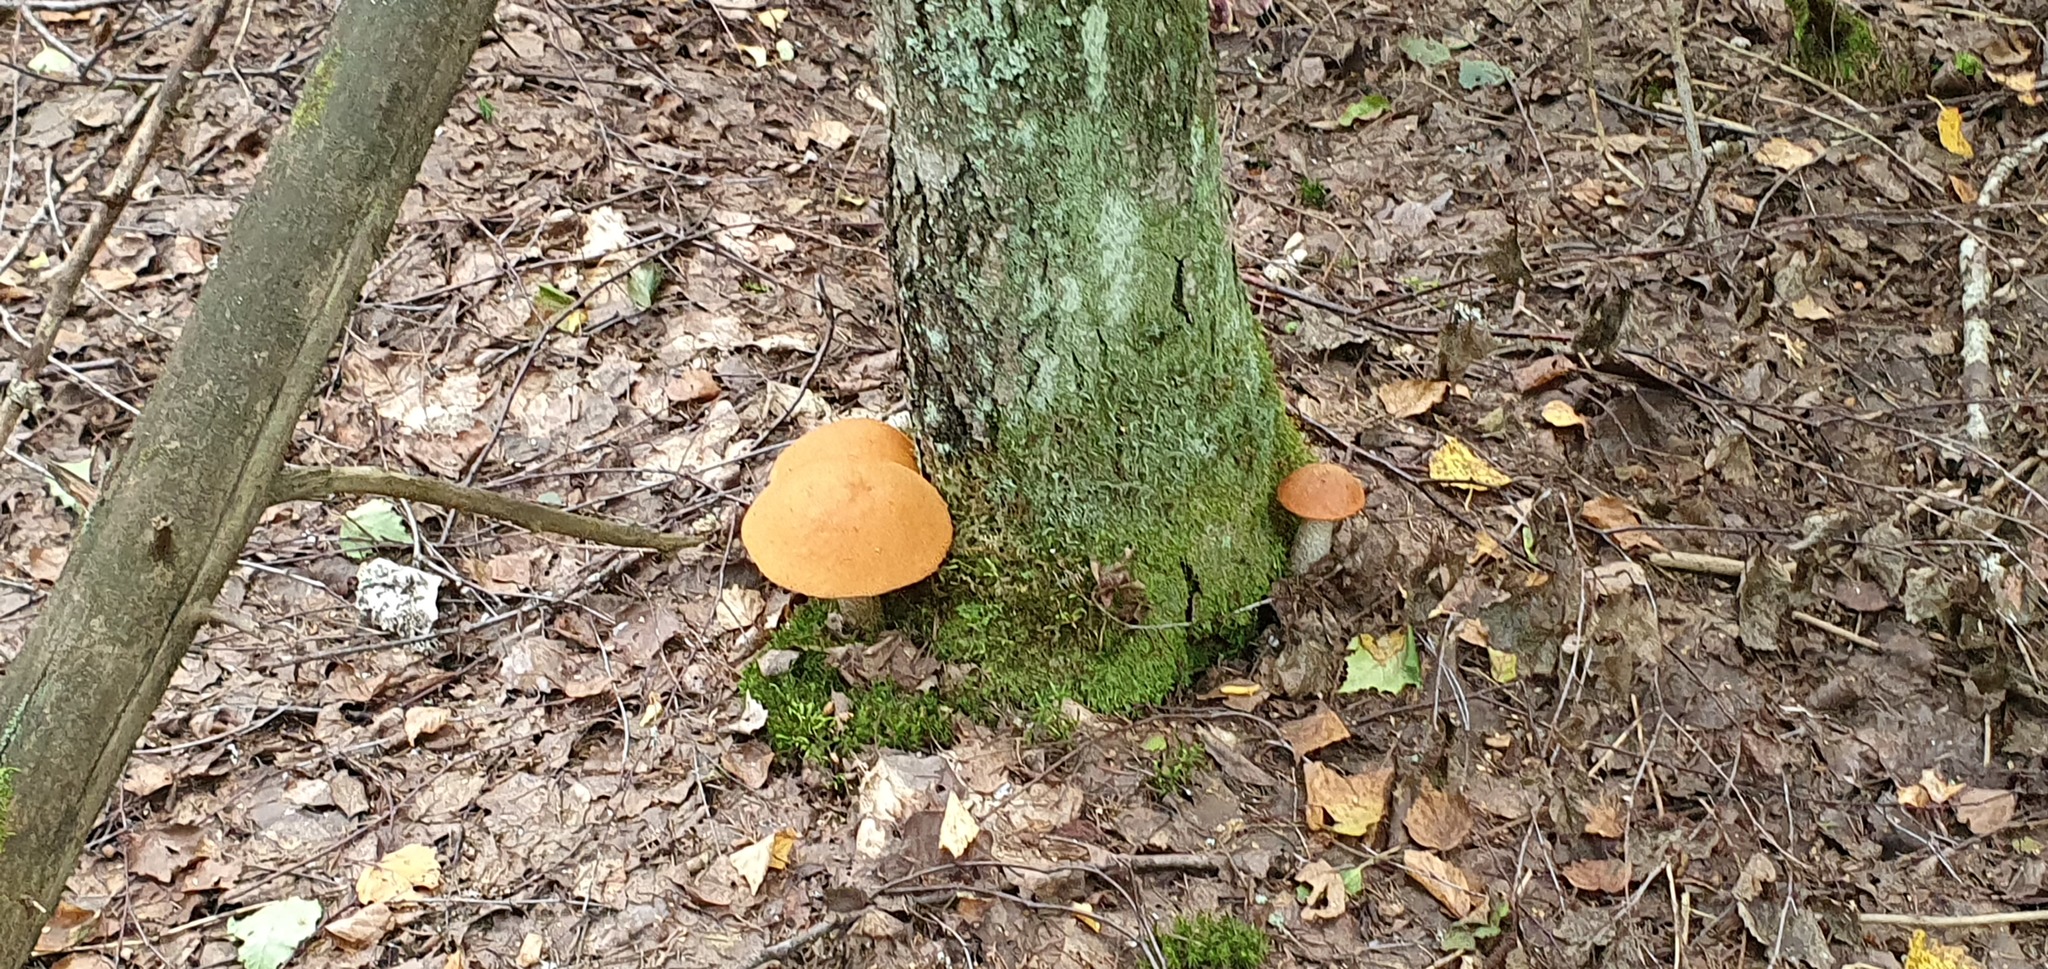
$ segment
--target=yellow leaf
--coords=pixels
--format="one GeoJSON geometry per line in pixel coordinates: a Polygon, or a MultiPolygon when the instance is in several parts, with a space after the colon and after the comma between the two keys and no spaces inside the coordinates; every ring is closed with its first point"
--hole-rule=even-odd
{"type": "Polygon", "coordinates": [[[1467,555],[1468,564],[1477,564],[1482,561],[1507,561],[1507,550],[1489,532],[1481,531],[1475,534],[1473,551],[1467,555]]]}
{"type": "Polygon", "coordinates": [[[1488,647],[1490,675],[1498,684],[1511,684],[1518,676],[1518,662],[1516,654],[1488,647]]]}
{"type": "Polygon", "coordinates": [[[1321,830],[1326,827],[1342,835],[1361,837],[1370,835],[1385,816],[1388,796],[1393,776],[1392,768],[1383,768],[1356,775],[1347,775],[1312,760],[1303,760],[1304,788],[1308,825],[1311,830],[1321,830]]]}
{"type": "Polygon", "coordinates": [[[1429,476],[1431,480],[1453,487],[1474,491],[1503,487],[1512,483],[1512,479],[1481,458],[1467,445],[1456,437],[1447,437],[1445,443],[1432,453],[1429,459],[1429,476]]]}
{"type": "Polygon", "coordinates": [[[1541,410],[1541,416],[1544,421],[1554,427],[1560,428],[1585,426],[1586,422],[1585,418],[1577,412],[1570,403],[1560,399],[1555,399],[1546,403],[1541,410]]]}
{"type": "Polygon", "coordinates": [[[1099,934],[1101,930],[1099,921],[1092,917],[1093,909],[1089,903],[1081,902],[1071,903],[1070,908],[1081,923],[1091,931],[1099,934]]]}
{"type": "Polygon", "coordinates": [[[1944,944],[1927,935],[1924,930],[1916,929],[1909,944],[1909,950],[1904,961],[1904,969],[1981,969],[1981,964],[1971,956],[1964,947],[1944,944]]]}
{"type": "Polygon", "coordinates": [[[1938,122],[1938,134],[1942,146],[1951,153],[1959,157],[1967,159],[1974,157],[1974,150],[1963,132],[1963,120],[1960,110],[1953,106],[1941,106],[1938,122]]]}
{"type": "Polygon", "coordinates": [[[1959,175],[1951,174],[1950,179],[1952,188],[1960,201],[1967,205],[1973,205],[1977,203],[1979,196],[1978,190],[1970,181],[1959,175]]]}
{"type": "Polygon", "coordinates": [[[418,901],[421,897],[420,891],[438,891],[443,881],[437,858],[432,848],[423,844],[410,844],[391,851],[359,876],[356,886],[359,901],[366,905],[381,903],[418,901]]]}
{"type": "Polygon", "coordinates": [[[940,845],[955,858],[960,857],[979,835],[981,830],[975,819],[955,794],[949,792],[948,799],[939,835],[940,845]]]}

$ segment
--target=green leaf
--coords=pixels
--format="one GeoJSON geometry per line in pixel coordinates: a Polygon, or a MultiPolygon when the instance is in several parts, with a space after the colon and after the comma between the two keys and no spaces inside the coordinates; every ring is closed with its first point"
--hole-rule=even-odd
{"type": "Polygon", "coordinates": [[[406,521],[391,502],[381,498],[367,501],[345,514],[341,527],[340,544],[343,554],[355,559],[366,558],[379,547],[392,545],[405,546],[412,544],[412,536],[406,521]]]}
{"type": "Polygon", "coordinates": [[[1156,734],[1146,738],[1141,744],[1141,748],[1147,752],[1156,753],[1164,752],[1169,747],[1169,740],[1163,735],[1156,734]]]}
{"type": "Polygon", "coordinates": [[[630,272],[627,282],[629,298],[636,308],[643,311],[652,307],[663,279],[663,270],[657,262],[650,260],[636,265],[630,272]]]}
{"type": "MultiPolygon", "coordinates": [[[[85,505],[64,485],[64,479],[54,475],[47,475],[45,479],[48,492],[61,506],[74,513],[82,515],[86,513],[85,505]]],[[[91,477],[92,461],[90,457],[76,461],[67,462],[59,461],[51,463],[75,476],[78,480],[90,483],[91,477]]]]}
{"type": "Polygon", "coordinates": [[[1338,120],[1339,125],[1347,127],[1359,121],[1371,121],[1388,113],[1392,108],[1392,101],[1384,95],[1369,95],[1350,105],[1343,111],[1338,120]]]}
{"type": "Polygon", "coordinates": [[[494,103],[487,98],[480,97],[477,101],[476,108],[481,119],[486,123],[493,123],[497,116],[497,109],[494,103]]]}
{"type": "Polygon", "coordinates": [[[270,902],[246,917],[228,920],[227,933],[239,941],[238,958],[244,969],[277,969],[290,959],[298,946],[315,932],[323,914],[318,901],[294,897],[270,902]]]}
{"type": "Polygon", "coordinates": [[[1365,865],[1361,865],[1341,870],[1340,874],[1348,897],[1356,897],[1362,894],[1364,890],[1364,877],[1365,865]]]}
{"type": "Polygon", "coordinates": [[[1346,678],[1337,692],[1345,694],[1371,689],[1390,694],[1398,694],[1408,687],[1421,685],[1418,647],[1407,629],[1402,629],[1383,636],[1375,637],[1369,634],[1360,634],[1351,641],[1346,661],[1346,678]]]}
{"type": "Polygon", "coordinates": [[[1443,950],[1451,952],[1478,952],[1482,941],[1500,936],[1502,932],[1502,923],[1511,910],[1507,902],[1501,901],[1488,912],[1475,912],[1446,927],[1440,932],[1439,941],[1443,950]]]}
{"type": "Polygon", "coordinates": [[[1498,64],[1489,60],[1475,59],[1469,59],[1460,61],[1459,72],[1459,82],[1462,87],[1468,90],[1502,85],[1508,82],[1512,76],[1510,72],[1498,64]]]}
{"type": "Polygon", "coordinates": [[[1400,40],[1398,46],[1403,53],[1418,64],[1426,68],[1435,68],[1448,62],[1451,57],[1450,49],[1442,42],[1434,39],[1411,35],[1400,40]]]}
{"type": "Polygon", "coordinates": [[[533,302],[543,320],[565,332],[573,334],[579,332],[588,315],[581,308],[570,312],[577,302],[576,298],[550,284],[542,283],[537,287],[533,302]]]}
{"type": "Polygon", "coordinates": [[[1982,61],[1976,54],[1966,51],[1960,51],[1953,56],[1953,64],[1958,73],[1967,78],[1976,78],[1984,74],[1984,65],[1982,61]]]}

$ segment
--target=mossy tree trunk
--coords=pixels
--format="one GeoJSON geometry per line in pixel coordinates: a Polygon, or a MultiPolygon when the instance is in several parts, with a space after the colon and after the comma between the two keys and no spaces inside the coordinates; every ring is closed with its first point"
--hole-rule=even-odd
{"type": "MultiPolygon", "coordinates": [[[[1014,607],[1019,574],[1112,603],[1013,630],[1037,642],[1009,642],[1028,662],[1066,666],[1063,674],[1033,677],[1026,668],[1011,695],[1037,695],[1068,682],[1096,706],[1121,707],[1157,699],[1187,674],[1195,640],[1244,625],[1284,565],[1287,522],[1273,511],[1277,479],[1302,459],[1302,443],[1283,409],[1269,356],[1239,280],[1229,236],[1206,5],[1200,0],[879,0],[878,46],[891,101],[890,227],[914,414],[932,450],[934,477],[950,500],[962,534],[941,593],[985,610],[1014,607]],[[1087,566],[1116,564],[1127,551],[1147,608],[1136,624],[1108,618],[1116,599],[1087,566]],[[1075,647],[1110,645],[1105,667],[1087,671],[1070,662],[1075,647]]],[[[1001,661],[993,643],[962,650],[942,632],[937,648],[950,658],[1001,661]]]]}
{"type": "Polygon", "coordinates": [[[330,30],[328,48],[305,81],[300,103],[236,220],[219,263],[135,428],[132,441],[77,539],[65,570],[22,650],[0,677],[0,968],[23,964],[131,751],[265,506],[298,423],[463,73],[494,5],[492,0],[345,0],[330,30]]]}

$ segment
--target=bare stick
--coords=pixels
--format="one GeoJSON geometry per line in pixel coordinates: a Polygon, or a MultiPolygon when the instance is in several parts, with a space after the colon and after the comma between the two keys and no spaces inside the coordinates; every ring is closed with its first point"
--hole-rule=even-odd
{"type": "Polygon", "coordinates": [[[104,190],[97,195],[95,209],[77,243],[52,276],[33,341],[21,359],[19,374],[0,401],[0,444],[9,441],[20,419],[40,394],[36,379],[48,362],[60,330],[92,260],[126,208],[192,79],[210,56],[210,46],[227,13],[231,0],[210,0],[197,17],[175,68],[167,75],[104,190]]]}
{"type": "MultiPolygon", "coordinates": [[[[1963,364],[1963,397],[1968,401],[1965,434],[1971,441],[1984,442],[1991,434],[1983,402],[1991,397],[1994,390],[1990,362],[1991,325],[1985,313],[1991,289],[1987,247],[1980,236],[1988,227],[1982,214],[1972,220],[1971,229],[1958,247],[1962,281],[1961,307],[1964,319],[1961,355],[1963,364]]],[[[2004,186],[2024,162],[2048,148],[2048,133],[2043,133],[1999,161],[1988,174],[1976,200],[1981,211],[1994,206],[2004,186]]]]}
{"type": "Polygon", "coordinates": [[[1668,569],[1732,577],[1741,577],[1747,565],[1741,560],[1703,553],[1681,552],[1660,552],[1649,555],[1647,559],[1652,565],[1668,569]]]}
{"type": "Polygon", "coordinates": [[[529,529],[622,547],[643,548],[666,552],[703,544],[705,537],[661,532],[571,512],[482,489],[429,478],[366,467],[315,468],[287,467],[278,474],[271,496],[272,503],[297,500],[317,500],[348,494],[372,495],[423,502],[516,524],[529,529]]]}
{"type": "Polygon", "coordinates": [[[1679,0],[1667,0],[1667,27],[1673,65],[1674,82],[1684,120],[1684,131],[1696,178],[1699,184],[1699,201],[1688,214],[1688,220],[1697,223],[1703,237],[1711,241],[1718,236],[1718,217],[1713,208],[1714,203],[1706,199],[1706,185],[1711,175],[1711,165],[1705,154],[1693,92],[1692,78],[1686,57],[1682,21],[1684,4],[1679,0]]]}
{"type": "Polygon", "coordinates": [[[1858,917],[1863,924],[1877,924],[1919,926],[1933,928],[1972,928],[2048,921],[2048,910],[2026,910],[2013,912],[1955,916],[1919,915],[1904,913],[1861,913],[1858,917]]]}

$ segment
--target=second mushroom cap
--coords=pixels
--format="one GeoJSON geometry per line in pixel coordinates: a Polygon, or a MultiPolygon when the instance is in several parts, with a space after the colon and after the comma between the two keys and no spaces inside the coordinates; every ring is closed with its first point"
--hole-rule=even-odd
{"type": "Polygon", "coordinates": [[[1367,492],[1356,476],[1345,467],[1332,463],[1319,463],[1305,466],[1295,471],[1282,481],[1277,494],[1279,501],[1290,512],[1303,519],[1321,521],[1337,521],[1350,517],[1364,508],[1367,492]]]}

